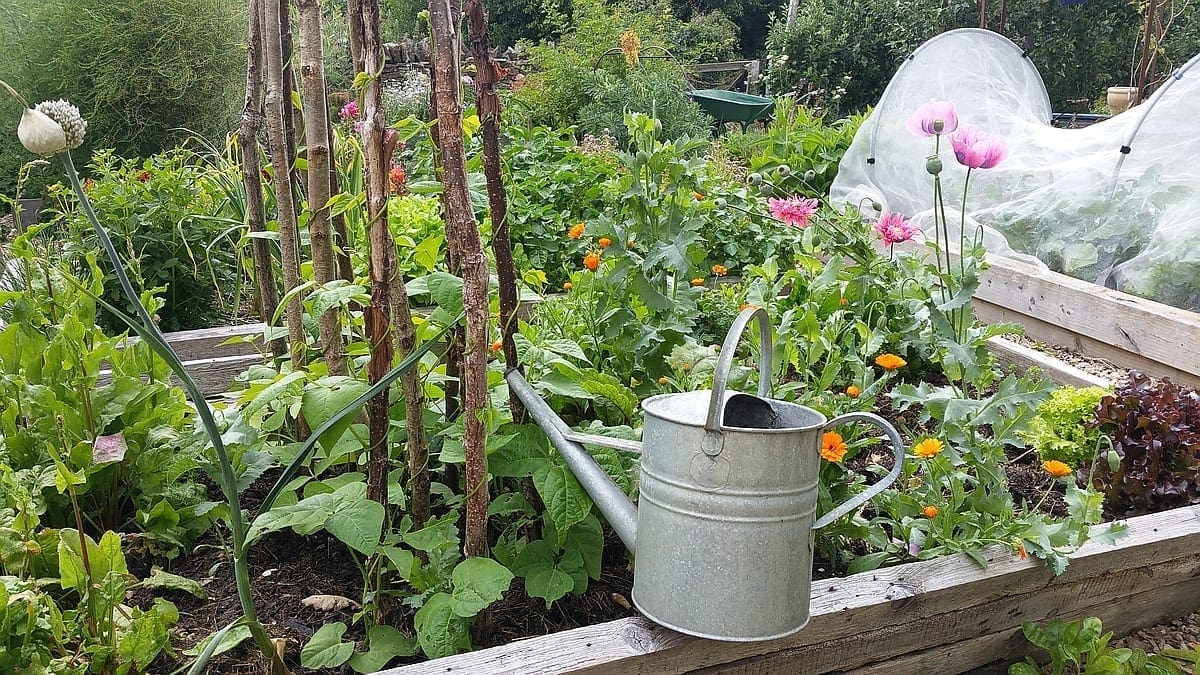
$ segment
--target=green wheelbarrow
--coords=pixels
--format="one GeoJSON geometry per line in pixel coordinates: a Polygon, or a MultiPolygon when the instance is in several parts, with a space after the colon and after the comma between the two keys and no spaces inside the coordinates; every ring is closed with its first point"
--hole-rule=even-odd
{"type": "Polygon", "coordinates": [[[726,122],[736,122],[742,125],[743,130],[752,122],[769,118],[773,111],[774,99],[733,91],[714,89],[704,89],[687,92],[693,101],[707,114],[714,118],[720,131],[726,122]]]}

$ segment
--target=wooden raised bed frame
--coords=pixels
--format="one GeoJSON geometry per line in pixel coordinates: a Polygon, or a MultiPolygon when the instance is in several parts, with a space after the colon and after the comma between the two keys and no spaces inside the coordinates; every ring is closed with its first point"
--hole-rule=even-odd
{"type": "Polygon", "coordinates": [[[1200,608],[1200,509],[1200,505],[1129,519],[1130,535],[1113,546],[1089,543],[1077,551],[1063,576],[1055,577],[1042,563],[1017,557],[1009,547],[987,549],[987,570],[961,554],[812,583],[811,623],[796,635],[770,642],[732,643],[691,638],[658,626],[643,617],[633,617],[510,643],[502,646],[383,671],[380,675],[405,675],[461,673],[519,673],[525,675],[552,673],[811,673],[844,672],[885,675],[915,673],[926,675],[968,672],[998,661],[1017,660],[1029,649],[1019,628],[1021,622],[1098,616],[1118,636],[1200,608]]]}

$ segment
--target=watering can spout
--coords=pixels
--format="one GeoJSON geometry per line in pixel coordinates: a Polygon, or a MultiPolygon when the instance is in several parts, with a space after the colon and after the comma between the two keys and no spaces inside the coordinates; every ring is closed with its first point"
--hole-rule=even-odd
{"type": "Polygon", "coordinates": [[[522,401],[531,417],[544,432],[620,539],[631,552],[635,552],[637,508],[621,489],[597,463],[580,443],[587,443],[641,453],[641,444],[627,440],[578,433],[569,428],[554,412],[517,370],[513,369],[506,373],[505,378],[511,391],[522,401]]]}

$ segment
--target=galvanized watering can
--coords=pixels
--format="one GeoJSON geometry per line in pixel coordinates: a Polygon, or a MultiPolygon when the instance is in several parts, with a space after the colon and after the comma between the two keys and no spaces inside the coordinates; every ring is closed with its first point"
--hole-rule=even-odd
{"type": "Polygon", "coordinates": [[[898,478],[903,466],[903,445],[894,427],[871,413],[849,413],[829,421],[815,409],[770,398],[771,344],[769,320],[764,310],[750,307],[737,317],[721,348],[712,390],[660,395],[644,400],[645,423],[642,444],[574,432],[562,421],[514,369],[505,378],[636,559],[632,601],[650,620],[682,633],[725,641],[758,641],[779,638],[801,630],[808,622],[814,531],[865,503],[898,478]],[[815,518],[822,431],[855,420],[879,425],[891,441],[897,459],[888,476],[821,517],[815,518]],[[640,508],[634,506],[585,450],[581,442],[641,452],[640,508]],[[738,340],[752,318],[758,321],[761,337],[758,396],[726,391],[726,383],[738,340]]]}

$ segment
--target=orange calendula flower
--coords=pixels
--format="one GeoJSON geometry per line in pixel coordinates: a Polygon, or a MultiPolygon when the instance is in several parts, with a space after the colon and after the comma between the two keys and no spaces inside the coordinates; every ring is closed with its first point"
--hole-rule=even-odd
{"type": "Polygon", "coordinates": [[[494,353],[502,351],[502,340],[497,340],[491,344],[491,351],[494,353]]]}
{"type": "Polygon", "coordinates": [[[758,309],[757,305],[747,303],[743,304],[739,307],[739,311],[744,311],[748,309],[758,309]]]}
{"type": "Polygon", "coordinates": [[[1024,560],[1028,558],[1028,553],[1023,541],[1018,539],[1013,541],[1013,548],[1014,552],[1020,559],[1024,560]]]}
{"type": "Polygon", "coordinates": [[[928,505],[923,508],[922,512],[924,516],[930,519],[934,518],[938,515],[939,511],[937,507],[933,505],[928,505]]]}
{"type": "Polygon", "coordinates": [[[598,241],[599,246],[603,249],[608,248],[612,243],[611,239],[605,237],[601,237],[598,241]]]}
{"type": "Polygon", "coordinates": [[[681,367],[683,371],[689,371],[692,367],[692,363],[684,362],[681,367]]]}
{"type": "Polygon", "coordinates": [[[704,279],[700,278],[693,278],[691,281],[691,285],[696,287],[701,286],[704,284],[704,279]]]}
{"type": "Polygon", "coordinates": [[[846,306],[848,303],[848,299],[842,296],[839,300],[839,305],[842,306],[846,306]]]}
{"type": "Polygon", "coordinates": [[[875,360],[875,364],[887,371],[893,371],[903,367],[908,363],[902,358],[894,354],[886,353],[880,355],[875,360]]]}
{"type": "Polygon", "coordinates": [[[1062,478],[1071,475],[1073,471],[1070,466],[1063,462],[1058,460],[1049,460],[1042,463],[1044,470],[1054,478],[1062,478]]]}
{"type": "Polygon", "coordinates": [[[573,283],[569,281],[563,283],[562,288],[566,291],[570,291],[573,287],[573,283]]]}
{"type": "Polygon", "coordinates": [[[590,252],[583,258],[583,263],[586,268],[591,271],[595,271],[598,269],[600,262],[600,254],[597,252],[590,252]]]}
{"type": "Polygon", "coordinates": [[[840,462],[843,458],[847,449],[847,445],[844,441],[841,435],[836,432],[826,432],[821,435],[820,452],[820,456],[827,461],[832,462],[840,462]]]}
{"type": "Polygon", "coordinates": [[[666,385],[668,382],[668,378],[664,376],[660,376],[657,381],[661,385],[666,385]]]}
{"type": "Polygon", "coordinates": [[[852,398],[856,398],[860,396],[862,391],[859,387],[854,385],[851,385],[846,388],[845,392],[848,397],[852,398]]]}
{"type": "Polygon", "coordinates": [[[703,194],[697,191],[692,191],[692,195],[695,200],[700,201],[704,199],[704,198],[703,194]]]}
{"type": "Polygon", "coordinates": [[[944,444],[940,440],[933,438],[926,438],[914,446],[913,453],[918,457],[927,459],[935,456],[941,452],[944,448],[944,444]]]}
{"type": "Polygon", "coordinates": [[[636,243],[634,239],[629,239],[626,243],[626,248],[628,249],[632,249],[634,248],[636,243]]]}
{"type": "Polygon", "coordinates": [[[725,266],[718,264],[712,266],[712,271],[714,275],[719,277],[727,275],[727,269],[725,266]]]}
{"type": "Polygon", "coordinates": [[[568,237],[572,239],[579,239],[584,233],[585,227],[584,223],[580,222],[571,227],[568,233],[568,237]]]}

